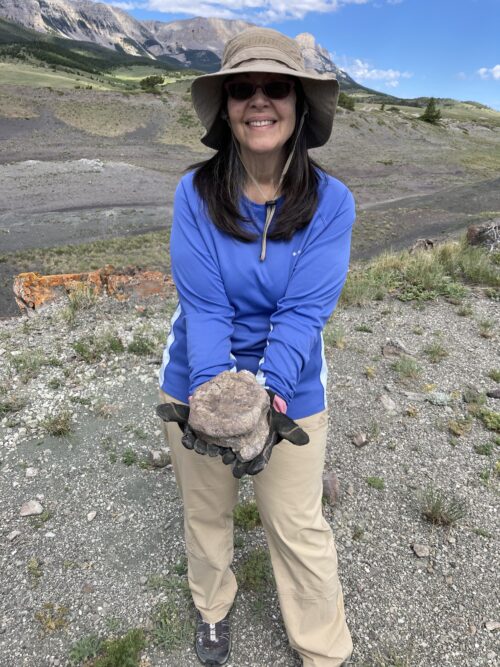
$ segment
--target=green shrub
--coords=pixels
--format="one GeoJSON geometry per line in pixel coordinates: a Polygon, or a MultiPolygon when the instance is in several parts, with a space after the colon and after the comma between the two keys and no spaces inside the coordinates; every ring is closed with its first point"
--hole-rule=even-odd
{"type": "Polygon", "coordinates": [[[266,550],[259,547],[250,554],[243,562],[240,567],[237,577],[239,586],[241,590],[252,591],[256,593],[262,593],[267,590],[272,580],[272,571],[269,556],[266,550]]]}
{"type": "Polygon", "coordinates": [[[483,408],[480,413],[480,417],[487,429],[500,433],[500,412],[496,412],[485,408],[483,408]]]}
{"type": "Polygon", "coordinates": [[[383,490],[385,487],[385,483],[383,479],[379,477],[373,476],[375,477],[368,477],[367,476],[366,481],[369,486],[378,490],[383,490]]]}
{"type": "Polygon", "coordinates": [[[156,349],[156,345],[154,341],[145,335],[135,334],[133,340],[128,346],[127,350],[131,353],[140,356],[146,356],[155,353],[156,349]]]}
{"type": "Polygon", "coordinates": [[[141,651],[145,648],[146,644],[144,633],[142,629],[133,629],[120,638],[107,640],[102,644],[102,654],[92,663],[92,667],[139,667],[139,658],[141,651]]]}
{"type": "Polygon", "coordinates": [[[238,504],[235,508],[233,514],[235,526],[239,527],[247,531],[254,529],[256,526],[261,524],[261,522],[258,510],[257,505],[254,501],[251,502],[238,504]]]}
{"type": "Polygon", "coordinates": [[[343,92],[340,92],[338,100],[338,106],[353,111],[355,110],[355,101],[353,97],[349,96],[343,92]]]}

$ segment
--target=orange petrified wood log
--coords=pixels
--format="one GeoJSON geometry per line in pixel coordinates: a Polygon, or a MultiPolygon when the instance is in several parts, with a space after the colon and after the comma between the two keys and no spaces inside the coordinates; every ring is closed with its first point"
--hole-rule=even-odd
{"type": "Polygon", "coordinates": [[[166,292],[173,285],[172,278],[158,271],[145,271],[132,266],[122,270],[116,270],[111,266],[107,266],[101,269],[91,272],[70,274],[61,274],[44,276],[34,272],[18,274],[14,279],[13,289],[17,303],[20,309],[35,310],[61,296],[68,294],[81,285],[89,286],[98,293],[105,289],[108,294],[122,301],[126,300],[131,297],[143,298],[149,296],[166,292]]]}
{"type": "Polygon", "coordinates": [[[55,299],[62,293],[66,294],[72,290],[79,284],[85,284],[91,286],[97,291],[101,291],[103,286],[101,276],[101,270],[92,272],[82,273],[52,275],[44,276],[38,273],[32,272],[18,274],[14,279],[13,288],[17,304],[21,308],[36,309],[45,304],[55,299]]]}

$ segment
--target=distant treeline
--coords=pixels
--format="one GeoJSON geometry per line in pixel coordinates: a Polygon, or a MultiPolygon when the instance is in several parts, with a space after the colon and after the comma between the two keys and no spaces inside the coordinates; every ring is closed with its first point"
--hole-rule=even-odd
{"type": "Polygon", "coordinates": [[[8,56],[22,60],[33,58],[50,65],[58,66],[80,70],[92,74],[101,74],[109,70],[100,59],[84,56],[59,47],[56,45],[43,42],[35,42],[27,44],[8,44],[0,45],[0,56],[8,56]]]}

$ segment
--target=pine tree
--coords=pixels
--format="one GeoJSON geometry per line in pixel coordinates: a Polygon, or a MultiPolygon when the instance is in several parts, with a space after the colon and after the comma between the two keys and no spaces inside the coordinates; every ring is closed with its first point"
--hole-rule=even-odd
{"type": "Polygon", "coordinates": [[[441,112],[436,106],[436,100],[432,96],[429,100],[425,110],[423,114],[418,118],[424,121],[433,124],[437,124],[441,118],[441,112]]]}

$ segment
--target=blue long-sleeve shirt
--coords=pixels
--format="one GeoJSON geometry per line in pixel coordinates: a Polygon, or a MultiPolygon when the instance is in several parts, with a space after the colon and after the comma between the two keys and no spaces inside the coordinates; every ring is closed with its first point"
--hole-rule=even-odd
{"type": "MultiPolygon", "coordinates": [[[[173,316],[160,371],[160,385],[165,392],[185,402],[198,386],[224,371],[245,369],[254,373],[260,383],[274,391],[288,403],[288,415],[293,419],[308,416],[325,409],[327,371],[321,331],[336,305],[348,271],[351,231],[355,216],[353,195],[343,183],[320,171],[318,206],[309,225],[295,233],[291,240],[267,240],[266,260],[260,261],[261,237],[250,243],[241,241],[219,230],[211,221],[193,183],[193,171],[181,178],[175,194],[170,250],[173,276],[180,301],[173,316]]],[[[262,234],[265,221],[265,205],[255,204],[242,195],[240,206],[241,213],[255,222],[246,229],[262,234]]],[[[283,201],[280,197],[277,206],[277,214],[283,201]]]]}

